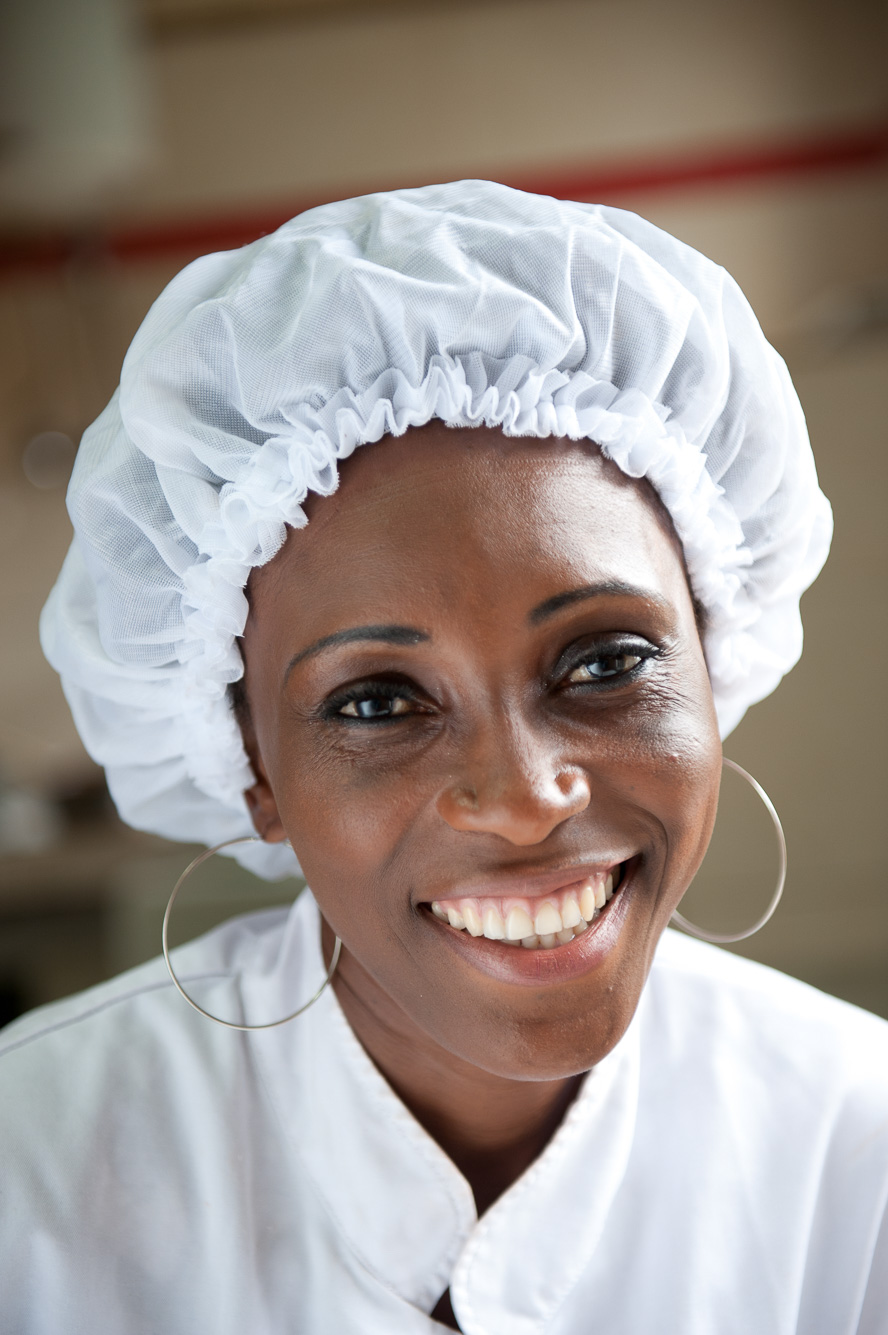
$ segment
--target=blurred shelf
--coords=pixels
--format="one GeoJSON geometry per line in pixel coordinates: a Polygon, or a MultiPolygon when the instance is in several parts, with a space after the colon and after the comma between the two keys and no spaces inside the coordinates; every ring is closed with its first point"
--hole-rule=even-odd
{"type": "Polygon", "coordinates": [[[43,853],[0,856],[0,919],[56,911],[87,911],[105,905],[115,869],[124,860],[178,852],[184,868],[190,855],[191,846],[180,845],[131,829],[115,819],[104,819],[77,824],[63,841],[43,853]]]}
{"type": "Polygon", "coordinates": [[[345,13],[359,16],[393,10],[426,11],[430,8],[478,6],[484,4],[502,3],[504,0],[142,0],[143,26],[152,37],[161,38],[194,32],[205,34],[237,28],[245,28],[268,22],[284,22],[322,20],[345,13]]]}

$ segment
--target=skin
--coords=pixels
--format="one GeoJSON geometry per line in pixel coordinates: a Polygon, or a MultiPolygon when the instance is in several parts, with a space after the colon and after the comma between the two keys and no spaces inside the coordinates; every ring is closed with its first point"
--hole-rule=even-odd
{"type": "Polygon", "coordinates": [[[711,692],[681,552],[667,515],[649,485],[628,479],[589,442],[509,439],[487,428],[452,430],[437,422],[357,451],[342,467],[339,491],[307,502],[308,521],[250,581],[242,726],[257,782],[246,795],[257,831],[268,841],[290,839],[321,910],[326,959],[337,933],[344,945],[333,987],[354,1032],[392,1087],[467,1177],[481,1212],[527,1167],[551,1138],[585,1073],[614,1048],[633,1016],[661,934],[705,854],[715,817],[722,757],[711,692]],[[519,986],[476,967],[427,907],[468,880],[530,874],[597,860],[630,862],[631,890],[620,906],[622,926],[604,957],[579,976],[519,986]],[[349,628],[382,625],[416,629],[402,644],[367,639],[305,650],[349,628]],[[382,719],[349,718],[356,686],[382,719]],[[562,595],[604,584],[611,590],[551,604],[562,595]],[[609,665],[607,678],[588,677],[588,663],[609,665]]]}

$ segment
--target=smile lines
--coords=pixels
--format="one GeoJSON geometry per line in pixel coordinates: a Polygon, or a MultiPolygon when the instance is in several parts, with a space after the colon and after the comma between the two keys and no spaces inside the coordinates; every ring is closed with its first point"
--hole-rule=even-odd
{"type": "Polygon", "coordinates": [[[609,872],[597,872],[563,890],[533,899],[515,896],[448,899],[433,901],[431,911],[439,920],[471,935],[531,949],[538,948],[550,949],[567,944],[585,931],[612,897],[620,881],[621,867],[609,872]]]}

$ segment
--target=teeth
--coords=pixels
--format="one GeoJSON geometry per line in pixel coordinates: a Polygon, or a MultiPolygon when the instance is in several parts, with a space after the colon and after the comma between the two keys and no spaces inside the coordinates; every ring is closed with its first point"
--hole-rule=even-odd
{"type": "Polygon", "coordinates": [[[598,874],[591,875],[582,885],[581,890],[566,890],[553,899],[514,902],[506,915],[502,901],[463,899],[456,902],[435,901],[430,904],[433,915],[458,930],[466,930],[473,936],[523,946],[528,949],[543,948],[547,949],[566,944],[585,931],[615,893],[615,875],[613,871],[603,878],[598,874]],[[532,917],[531,903],[537,906],[532,917]]]}
{"type": "Polygon", "coordinates": [[[571,929],[581,920],[581,916],[577,898],[572,894],[565,897],[562,907],[561,914],[561,918],[564,929],[571,929]]]}
{"type": "Polygon", "coordinates": [[[542,937],[552,935],[563,929],[562,917],[552,904],[545,902],[536,913],[533,925],[536,934],[542,937]]]}
{"type": "Polygon", "coordinates": [[[483,935],[489,939],[502,940],[505,936],[505,928],[501,914],[493,905],[485,910],[483,917],[483,935]]]}
{"type": "Polygon", "coordinates": [[[518,941],[534,934],[534,924],[527,912],[517,905],[509,912],[505,926],[505,938],[510,941],[518,941]]]}
{"type": "Polygon", "coordinates": [[[579,907],[581,918],[587,922],[594,916],[595,906],[595,893],[594,888],[591,882],[586,882],[583,886],[580,894],[579,907]]]}
{"type": "Polygon", "coordinates": [[[474,906],[470,903],[466,902],[463,907],[463,913],[466,928],[473,937],[479,937],[484,934],[484,930],[481,918],[474,906]]]}

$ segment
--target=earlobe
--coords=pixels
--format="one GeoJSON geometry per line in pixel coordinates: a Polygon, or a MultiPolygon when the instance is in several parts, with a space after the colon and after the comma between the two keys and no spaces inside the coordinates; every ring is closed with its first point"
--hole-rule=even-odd
{"type": "Polygon", "coordinates": [[[260,756],[245,689],[245,681],[243,677],[230,688],[234,715],[240,730],[245,750],[256,780],[252,786],[244,790],[244,797],[255,829],[260,838],[269,843],[285,842],[287,836],[281,821],[274,795],[260,756]]]}
{"type": "Polygon", "coordinates": [[[273,843],[284,842],[287,836],[279,814],[274,796],[266,778],[262,775],[254,785],[244,791],[244,796],[256,833],[266,842],[273,843]]]}
{"type": "Polygon", "coordinates": [[[244,796],[256,833],[265,841],[271,843],[285,842],[287,835],[282,823],[273,791],[266,772],[251,728],[242,727],[247,754],[256,779],[252,786],[244,790],[244,796]]]}

